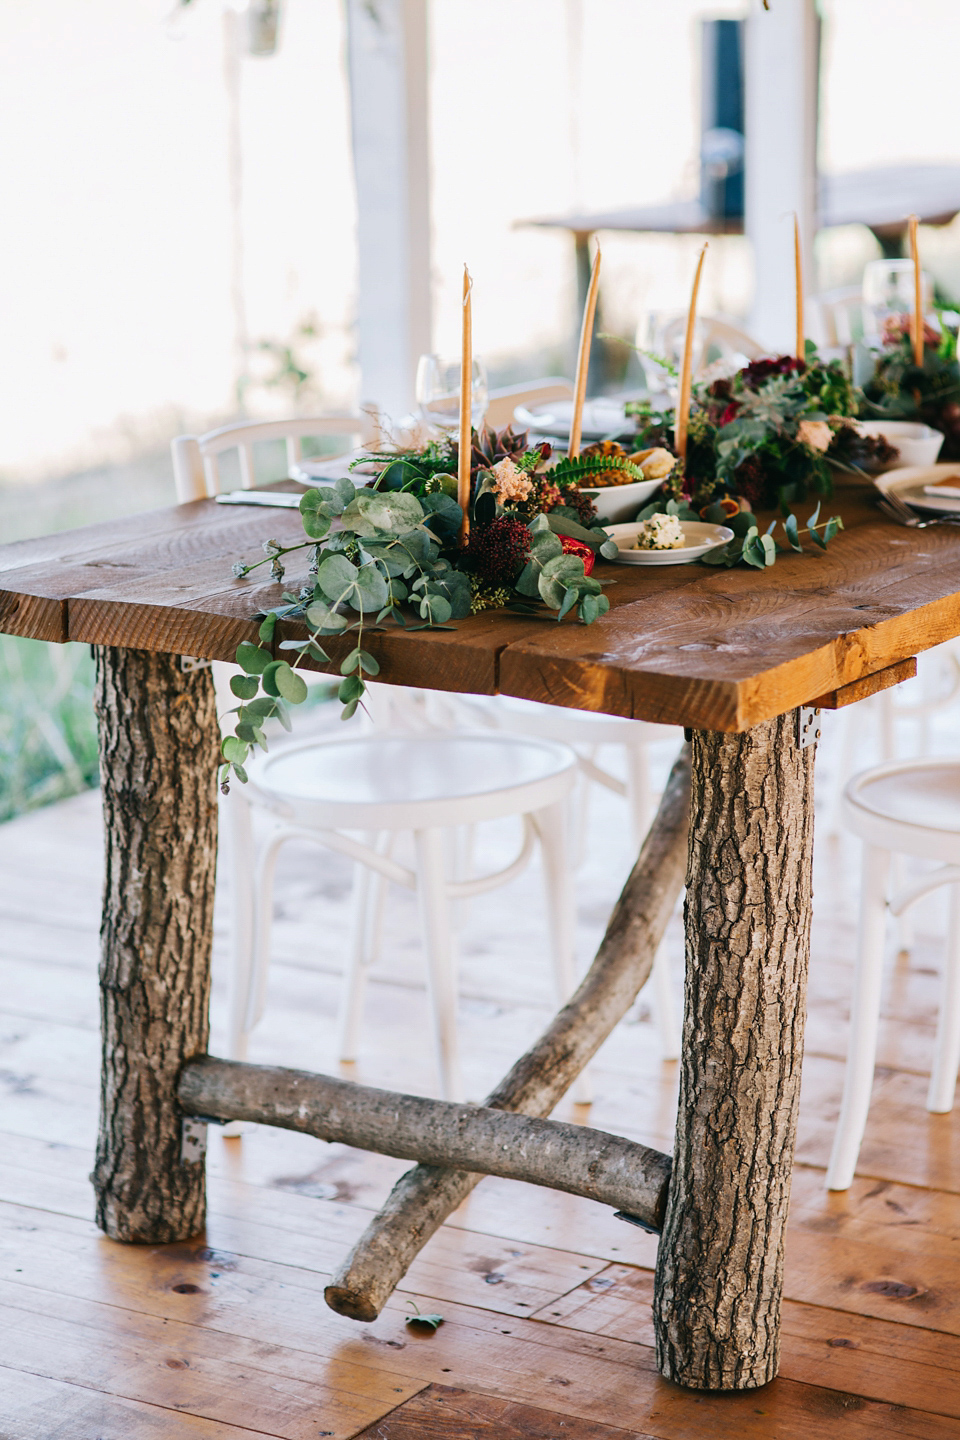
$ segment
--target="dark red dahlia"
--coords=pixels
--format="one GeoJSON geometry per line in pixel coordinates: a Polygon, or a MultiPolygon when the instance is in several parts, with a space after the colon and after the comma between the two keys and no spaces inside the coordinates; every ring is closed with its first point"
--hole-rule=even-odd
{"type": "Polygon", "coordinates": [[[774,376],[789,375],[795,372],[803,375],[806,369],[805,362],[792,355],[783,355],[775,357],[764,357],[747,364],[740,373],[744,388],[757,389],[766,381],[774,376]]]}
{"type": "Polygon", "coordinates": [[[762,506],[765,500],[768,486],[767,479],[762,463],[755,454],[745,458],[733,473],[737,492],[747,500],[753,511],[762,506]]]}
{"type": "Polygon", "coordinates": [[[525,565],[530,550],[531,538],[529,530],[523,521],[503,516],[471,530],[465,556],[467,567],[489,586],[512,586],[525,565]]]}

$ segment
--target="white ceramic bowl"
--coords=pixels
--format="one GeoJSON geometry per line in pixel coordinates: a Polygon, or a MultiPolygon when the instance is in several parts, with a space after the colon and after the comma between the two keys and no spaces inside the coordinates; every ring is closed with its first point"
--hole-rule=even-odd
{"type": "Polygon", "coordinates": [[[658,479],[604,487],[581,487],[582,493],[589,496],[595,505],[600,519],[611,524],[633,520],[639,511],[663,485],[663,479],[658,479]]]}
{"type": "Polygon", "coordinates": [[[874,437],[883,435],[889,443],[898,449],[899,455],[887,468],[892,469],[907,466],[926,466],[935,464],[945,438],[941,432],[919,422],[872,420],[857,423],[861,434],[874,437]]]}
{"type": "Polygon", "coordinates": [[[630,548],[635,542],[640,529],[640,523],[613,525],[609,527],[610,534],[621,548],[616,563],[659,566],[691,563],[710,551],[733,540],[735,534],[729,527],[697,521],[679,521],[684,534],[685,543],[682,548],[667,550],[635,550],[630,548]]]}

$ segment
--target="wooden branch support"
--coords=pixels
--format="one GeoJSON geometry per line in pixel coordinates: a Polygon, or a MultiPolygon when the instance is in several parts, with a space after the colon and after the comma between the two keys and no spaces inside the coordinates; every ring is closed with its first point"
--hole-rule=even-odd
{"type": "MultiPolygon", "coordinates": [[[[615,908],[595,960],[574,996],[558,1013],[539,1040],[518,1061],[485,1102],[487,1108],[547,1116],[629,1008],[646,981],[684,879],[689,825],[690,752],[685,744],[675,762],[654,821],[615,908]]],[[[374,1321],[422,1247],[483,1177],[475,1172],[419,1165],[400,1180],[324,1293],[328,1304],[337,1312],[361,1321],[374,1321]]]]}
{"type": "Polygon", "coordinates": [[[661,1227],[671,1164],[669,1156],[623,1138],[583,1127],[478,1107],[391,1092],[307,1072],[204,1057],[185,1066],[178,1085],[178,1102],[189,1115],[270,1125],[311,1134],[323,1140],[432,1165],[467,1166],[487,1174],[524,1181],[580,1195],[622,1210],[654,1231],[661,1227]]]}

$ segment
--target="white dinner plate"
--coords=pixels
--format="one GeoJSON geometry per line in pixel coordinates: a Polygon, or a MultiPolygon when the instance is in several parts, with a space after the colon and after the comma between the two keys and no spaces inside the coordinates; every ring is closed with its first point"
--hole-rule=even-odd
{"type": "MultiPolygon", "coordinates": [[[[633,418],[625,416],[624,401],[602,397],[585,402],[581,426],[582,438],[598,439],[608,435],[632,432],[634,428],[633,418]]],[[[573,401],[559,400],[531,409],[519,404],[514,411],[514,420],[519,427],[547,435],[569,436],[572,417],[573,401]]]]}
{"type": "Polygon", "coordinates": [[[359,474],[366,476],[375,473],[379,467],[375,464],[357,466],[351,471],[351,464],[363,454],[363,450],[354,450],[338,456],[324,459],[303,459],[290,466],[289,478],[301,484],[312,487],[331,483],[344,476],[351,478],[359,474]]]}
{"type": "Polygon", "coordinates": [[[960,485],[960,462],[946,462],[927,466],[916,466],[897,468],[875,477],[874,483],[882,494],[893,490],[901,500],[918,510],[936,513],[960,514],[960,498],[932,495],[924,493],[924,485],[955,476],[960,485]]]}
{"type": "Polygon", "coordinates": [[[684,534],[685,543],[683,548],[668,550],[636,550],[628,548],[634,544],[641,527],[640,523],[606,525],[605,530],[621,548],[615,563],[662,566],[691,563],[711,551],[734,540],[734,532],[728,527],[704,522],[680,520],[679,524],[684,534]]]}

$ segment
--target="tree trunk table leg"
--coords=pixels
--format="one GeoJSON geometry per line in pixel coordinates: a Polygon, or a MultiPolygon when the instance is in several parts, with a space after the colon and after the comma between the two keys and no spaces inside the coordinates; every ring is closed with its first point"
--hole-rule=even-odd
{"type": "Polygon", "coordinates": [[[696,732],[693,742],[692,801],[686,908],[686,992],[680,1096],[673,1172],[657,1267],[654,1306],[658,1365],[666,1378],[696,1389],[751,1389],[773,1380],[778,1368],[784,1239],[790,1191],[802,1059],[812,888],[814,747],[798,749],[796,711],[739,734],[696,732]]]}
{"type": "Polygon", "coordinates": [[[103,1044],[100,1129],[93,1180],[97,1201],[97,1222],[109,1237],[122,1241],[162,1243],[186,1239],[203,1228],[205,1214],[205,1161],[182,1158],[182,1115],[176,1100],[176,1080],[185,1061],[204,1055],[208,1046],[211,941],[217,840],[216,768],[219,737],[211,670],[184,673],[179,657],[97,646],[96,708],[99,726],[102,797],[106,831],[106,858],[101,935],[101,1015],[103,1044]]]}

